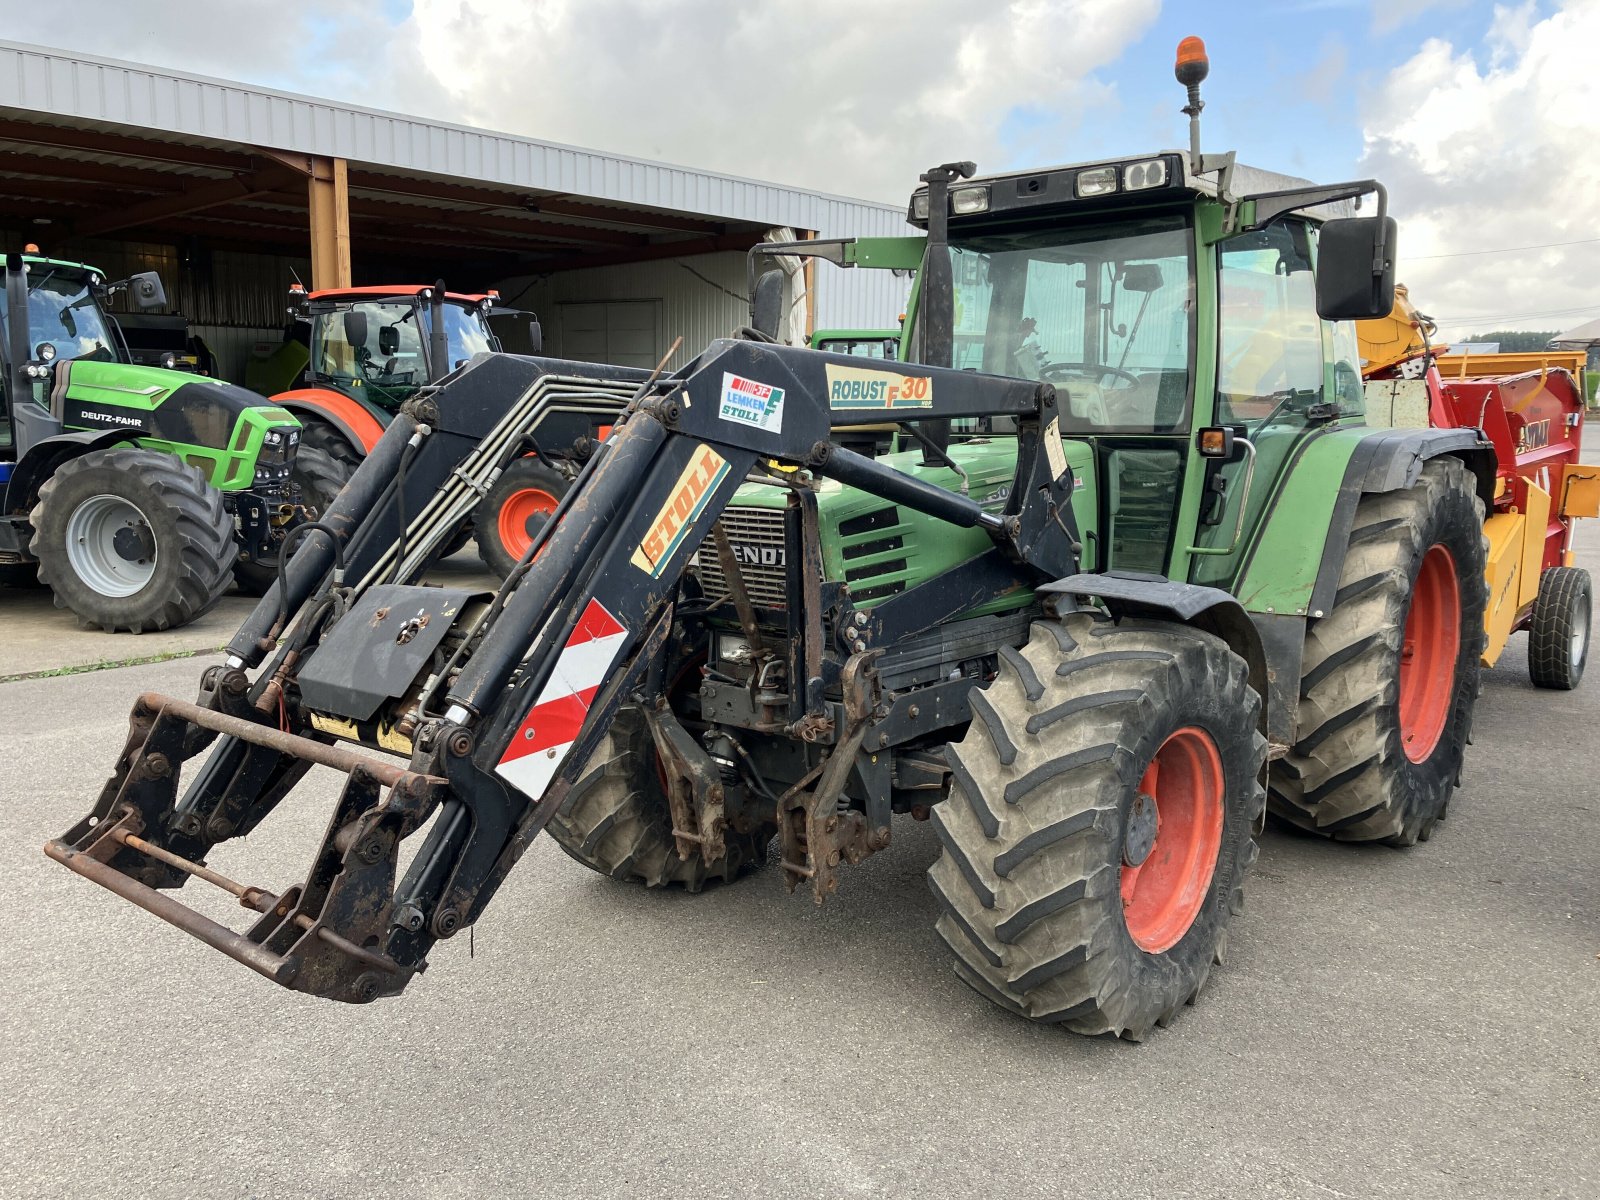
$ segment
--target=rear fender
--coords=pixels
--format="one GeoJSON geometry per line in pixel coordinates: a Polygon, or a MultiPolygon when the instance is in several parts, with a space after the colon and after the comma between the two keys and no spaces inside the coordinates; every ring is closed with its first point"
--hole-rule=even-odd
{"type": "Polygon", "coordinates": [[[1269,662],[1267,641],[1235,597],[1220,589],[1158,577],[1116,572],[1101,574],[1079,574],[1068,576],[1038,588],[1040,595],[1094,598],[1102,602],[1115,618],[1139,617],[1178,622],[1208,632],[1224,641],[1248,666],[1250,684],[1262,698],[1260,728],[1273,741],[1273,729],[1293,715],[1292,703],[1281,720],[1277,711],[1283,705],[1271,686],[1276,664],[1269,662]]]}
{"type": "Polygon", "coordinates": [[[1416,484],[1427,461],[1444,456],[1460,458],[1471,473],[1487,514],[1493,509],[1497,462],[1492,446],[1478,429],[1383,430],[1363,438],[1352,451],[1335,503],[1309,603],[1310,615],[1315,617],[1332,610],[1357,509],[1362,496],[1405,490],[1416,484]]]}

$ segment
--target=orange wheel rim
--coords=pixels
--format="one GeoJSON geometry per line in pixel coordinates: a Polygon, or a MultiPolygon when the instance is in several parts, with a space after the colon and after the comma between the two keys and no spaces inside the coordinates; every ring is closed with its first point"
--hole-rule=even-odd
{"type": "Polygon", "coordinates": [[[558,507],[558,500],[545,490],[537,488],[524,488],[510,494],[500,509],[496,521],[497,532],[502,545],[512,557],[520,559],[530,546],[539,526],[558,507]]]}
{"type": "Polygon", "coordinates": [[[1460,638],[1461,613],[1457,571],[1451,551],[1436,543],[1425,555],[1413,589],[1411,604],[1404,626],[1400,659],[1398,716],[1403,748],[1409,761],[1422,763],[1433,753],[1443,733],[1453,697],[1460,638]]]}
{"type": "Polygon", "coordinates": [[[1134,943],[1146,953],[1161,953],[1176,945],[1191,928],[1210,890],[1222,840],[1225,780],[1220,754],[1210,734],[1192,725],[1175,731],[1162,743],[1140,781],[1139,792],[1155,801],[1156,825],[1153,844],[1138,866],[1125,862],[1121,870],[1121,896],[1125,925],[1134,943]]]}

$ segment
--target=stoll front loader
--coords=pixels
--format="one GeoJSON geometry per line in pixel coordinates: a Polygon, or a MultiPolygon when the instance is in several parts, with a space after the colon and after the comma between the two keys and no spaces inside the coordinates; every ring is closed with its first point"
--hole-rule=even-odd
{"type": "MultiPolygon", "coordinates": [[[[882,363],[771,343],[782,301],[763,276],[753,326],[666,379],[501,354],[480,357],[404,407],[286,571],[286,607],[266,597],[203,680],[197,703],[147,693],[134,706],[130,736],[91,814],[45,848],[50,856],[291,989],[354,1003],[402,991],[436,943],[472,925],[541,830],[581,864],[621,880],[694,889],[765,865],[776,838],[775,875],[823,902],[844,868],[888,847],[896,813],[933,817],[943,851],[929,875],[961,977],[1005,1009],[1082,1032],[1141,1037],[1194,1000],[1223,951],[1268,802],[1296,824],[1336,837],[1410,843],[1429,834],[1455,786],[1477,689],[1483,591],[1482,502],[1495,474],[1490,448],[1474,431],[1365,429],[1351,320],[1390,310],[1394,232],[1375,182],[1234,197],[1227,159],[1178,152],[973,179],[970,163],[929,170],[910,214],[926,230],[910,362],[882,363]],[[497,594],[418,586],[419,573],[470,516],[476,485],[514,455],[517,430],[566,396],[623,395],[627,410],[497,594]],[[260,825],[315,762],[344,773],[346,783],[306,878],[279,893],[237,883],[202,864],[214,845],[260,825]],[[258,917],[238,933],[169,896],[194,875],[228,890],[258,917]],[[875,458],[840,447],[841,431],[884,422],[904,426],[916,448],[875,458]],[[1035,379],[1005,373],[1027,315],[1051,356],[1035,379]],[[982,337],[983,371],[949,367],[957,314],[982,337]],[[1317,222],[1309,206],[1372,193],[1378,216],[1317,222]]],[[[1190,50],[1179,78],[1197,90],[1204,58],[1190,50]]],[[[882,244],[824,249],[871,258],[882,244]]]]}

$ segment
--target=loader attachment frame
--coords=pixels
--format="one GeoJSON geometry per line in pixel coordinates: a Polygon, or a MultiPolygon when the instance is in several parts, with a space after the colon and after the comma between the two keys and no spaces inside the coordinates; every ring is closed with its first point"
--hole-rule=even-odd
{"type": "MultiPolygon", "coordinates": [[[[800,467],[956,525],[985,529],[994,543],[980,580],[928,603],[952,607],[1074,573],[1079,552],[1053,385],[905,363],[869,369],[858,358],[737,340],[716,342],[678,375],[661,380],[620,371],[585,380],[554,376],[550,360],[484,355],[408,405],[289,564],[282,590],[265,596],[230,644],[227,665],[208,671],[198,705],[147,694],[134,707],[128,740],[91,814],[46,848],[50,856],[287,987],[356,1003],[399,992],[425,965],[432,943],[474,923],[523,852],[563,803],[621,706],[643,689],[671,636],[683,572],[739,486],[752,475],[796,487],[796,513],[814,550],[816,503],[791,473],[800,467]],[[440,608],[439,591],[417,583],[434,554],[471,515],[465,485],[526,448],[548,395],[552,411],[633,390],[622,415],[527,552],[445,660],[417,658],[414,690],[388,693],[370,677],[439,641],[417,633],[440,608]],[[831,443],[831,428],[907,418],[1010,417],[1018,432],[1015,479],[1000,513],[831,443]],[[211,846],[255,829],[314,763],[345,772],[345,787],[305,880],[280,894],[234,882],[203,865],[211,846]],[[333,745],[328,715],[308,707],[297,680],[319,659],[352,664],[341,711],[354,729],[386,695],[412,705],[402,721],[363,743],[409,755],[406,765],[333,745]],[[161,894],[196,877],[230,891],[260,917],[240,935],[161,894]],[[367,590],[379,585],[420,612],[393,632],[386,608],[352,621],[367,590]],[[218,744],[184,793],[178,777],[214,738],[218,744]],[[400,843],[426,828],[422,843],[401,876],[400,843]]],[[[776,816],[798,847],[822,808],[816,797],[842,786],[875,701],[872,648],[844,661],[845,704],[824,703],[822,594],[808,577],[789,731],[832,746],[809,794],[796,785],[776,816]]]]}

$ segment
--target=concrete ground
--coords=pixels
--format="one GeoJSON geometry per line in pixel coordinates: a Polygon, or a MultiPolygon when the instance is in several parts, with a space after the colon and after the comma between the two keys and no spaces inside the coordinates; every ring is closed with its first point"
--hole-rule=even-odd
{"type": "MultiPolygon", "coordinates": [[[[1048,1197],[1596,1197],[1600,1187],[1600,807],[1592,786],[1600,672],[1573,693],[1537,692],[1528,684],[1520,635],[1484,687],[1463,788],[1434,839],[1411,850],[1345,847],[1268,831],[1230,953],[1199,1004],[1140,1046],[1084,1040],[1015,1020],[957,981],[932,930],[935,905],[921,878],[938,851],[929,826],[897,820],[894,848],[849,871],[826,908],[784,894],[775,870],[697,897],[653,894],[590,875],[542,839],[530,850],[474,933],[438,946],[430,970],[400,998],[357,1009],[288,993],[45,859],[39,847],[84,814],[111,766],[133,695],[149,687],[188,697],[209,657],[0,684],[9,755],[0,815],[0,1027],[6,1050],[0,1105],[0,1196],[323,1197],[890,1195],[1048,1197]]],[[[221,847],[212,864],[243,881],[280,888],[303,873],[336,783],[322,768],[248,843],[221,847]]],[[[242,929],[246,916],[197,883],[182,895],[242,929]]],[[[1596,534],[1586,532],[1581,562],[1600,569],[1596,534]]]]}

